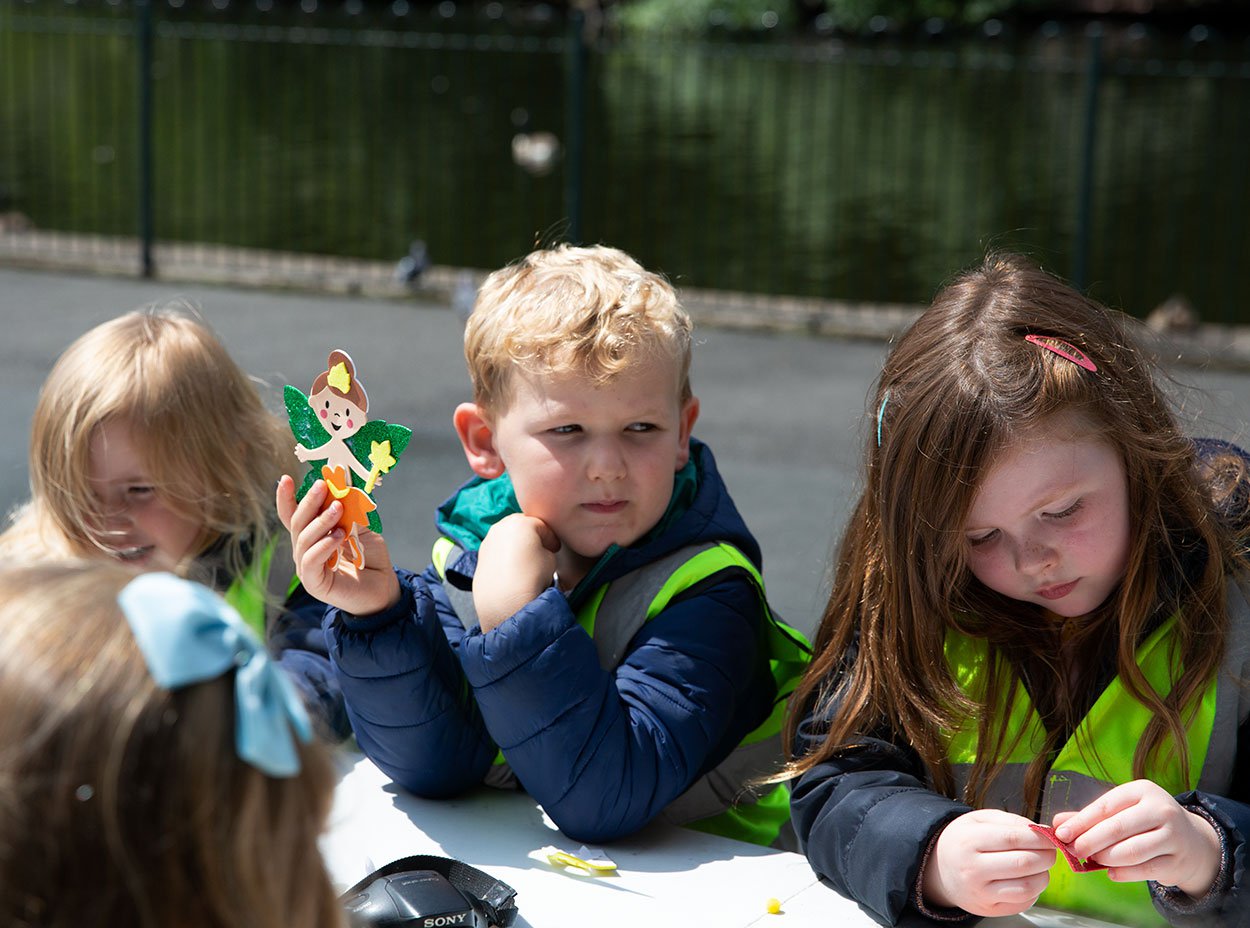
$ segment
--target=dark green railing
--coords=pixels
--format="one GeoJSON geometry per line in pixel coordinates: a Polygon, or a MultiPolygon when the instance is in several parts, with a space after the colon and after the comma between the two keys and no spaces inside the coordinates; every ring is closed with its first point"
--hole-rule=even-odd
{"type": "MultiPolygon", "coordinates": [[[[871,302],[924,302],[947,276],[992,248],[1021,249],[1110,302],[1140,314],[1180,292],[1209,320],[1250,321],[1250,281],[1241,269],[1250,253],[1250,47],[1208,42],[1169,49],[1119,33],[1077,31],[1009,43],[987,40],[904,46],[811,39],[745,43],[626,38],[588,31],[584,22],[525,24],[467,18],[463,7],[304,0],[123,0],[0,0],[0,215],[22,215],[35,227],[95,235],[395,261],[422,238],[436,264],[491,269],[544,241],[610,241],[688,286],[871,302]],[[514,144],[541,150],[544,132],[560,139],[560,157],[545,170],[513,160],[514,144]]],[[[160,273],[147,246],[135,270],[160,273]]]]}

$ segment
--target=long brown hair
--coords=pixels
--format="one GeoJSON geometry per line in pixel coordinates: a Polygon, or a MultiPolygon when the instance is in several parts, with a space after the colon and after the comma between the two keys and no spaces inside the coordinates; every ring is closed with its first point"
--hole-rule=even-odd
{"type": "Polygon", "coordinates": [[[956,789],[947,755],[947,737],[969,718],[978,719],[979,751],[962,799],[979,806],[1008,746],[997,707],[979,703],[959,688],[944,657],[944,640],[951,629],[987,642],[987,695],[1027,680],[1050,739],[1025,776],[1025,811],[1036,805],[1050,755],[1072,731],[1093,698],[1101,666],[1114,651],[1115,669],[1129,691],[1153,716],[1132,762],[1137,776],[1166,754],[1186,766],[1184,715],[1220,665],[1226,633],[1225,577],[1240,555],[1212,509],[1211,491],[1199,478],[1196,456],[1153,378],[1152,364],[1134,342],[1129,321],[1016,255],[995,255],[950,283],[893,348],[884,366],[870,408],[879,418],[867,442],[862,493],[839,545],[831,594],[815,641],[815,657],[792,703],[787,742],[792,744],[801,716],[813,710],[829,722],[822,744],[791,763],[788,773],[799,774],[873,733],[913,747],[928,769],[933,788],[953,798],[956,789]],[[1129,493],[1130,549],[1124,578],[1106,601],[1081,623],[1076,689],[1059,664],[1059,628],[1043,621],[1041,608],[993,592],[974,579],[966,563],[963,524],[980,484],[1004,446],[1059,412],[1077,411],[1122,457],[1129,493]],[[1178,613],[1174,648],[1184,671],[1168,695],[1159,697],[1137,666],[1135,648],[1161,614],[1178,613]],[[1024,340],[1030,334],[1061,339],[1088,355],[1097,373],[1024,340]]]}
{"type": "Polygon", "coordinates": [[[120,565],[99,562],[7,569],[0,574],[0,781],[0,923],[13,928],[99,928],[115,926],[202,928],[339,928],[342,914],[316,844],[326,820],[333,790],[333,763],[320,743],[300,746],[301,770],[294,778],[273,779],[239,759],[235,749],[233,674],[171,692],[155,686],[115,598],[133,575],[120,565]]]}

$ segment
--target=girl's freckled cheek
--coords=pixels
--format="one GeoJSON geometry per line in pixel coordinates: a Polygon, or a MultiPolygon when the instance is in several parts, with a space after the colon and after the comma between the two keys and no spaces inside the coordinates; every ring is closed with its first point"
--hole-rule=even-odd
{"type": "Polygon", "coordinates": [[[320,412],[320,417],[324,419],[327,418],[328,414],[326,410],[322,409],[320,412]]]}

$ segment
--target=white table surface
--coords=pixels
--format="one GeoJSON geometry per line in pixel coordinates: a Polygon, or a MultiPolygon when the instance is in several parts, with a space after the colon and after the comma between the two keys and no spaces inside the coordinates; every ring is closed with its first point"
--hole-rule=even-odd
{"type": "MultiPolygon", "coordinates": [[[[560,833],[533,799],[524,793],[484,788],[453,800],[422,800],[393,785],[371,762],[356,754],[344,754],[339,759],[341,775],[321,852],[340,892],[374,869],[400,857],[424,853],[456,858],[509,884],[517,891],[517,926],[535,928],[667,928],[671,926],[715,926],[719,928],[875,928],[875,923],[851,902],[819,883],[804,857],[658,823],[605,849],[619,869],[612,875],[587,876],[549,864],[542,849],[550,844],[575,854],[581,845],[560,833]],[[781,901],[781,913],[767,913],[770,898],[781,901]]],[[[1100,922],[1034,908],[1022,916],[982,921],[984,928],[1107,928],[1100,922]]]]}

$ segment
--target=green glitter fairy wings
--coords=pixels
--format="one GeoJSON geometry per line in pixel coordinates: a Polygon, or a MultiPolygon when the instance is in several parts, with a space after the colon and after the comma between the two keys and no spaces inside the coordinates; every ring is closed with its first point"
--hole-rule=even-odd
{"type": "MultiPolygon", "coordinates": [[[[393,462],[385,466],[389,471],[409,443],[412,433],[410,429],[378,419],[370,419],[352,436],[344,441],[362,466],[373,469],[375,465],[370,456],[374,450],[374,445],[389,441],[389,456],[393,462]]],[[[305,394],[294,386],[286,385],[284,389],[284,401],[291,430],[297,441],[310,449],[319,447],[330,439],[330,435],[321,425],[305,394]]],[[[321,477],[321,461],[311,461],[309,469],[296,493],[297,501],[302,499],[314,481],[321,477]]],[[[369,512],[369,529],[381,535],[382,525],[378,511],[369,512]]],[[[354,486],[364,491],[365,481],[353,472],[349,474],[354,486]]]]}

